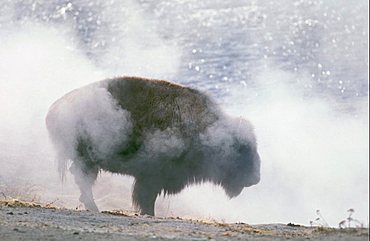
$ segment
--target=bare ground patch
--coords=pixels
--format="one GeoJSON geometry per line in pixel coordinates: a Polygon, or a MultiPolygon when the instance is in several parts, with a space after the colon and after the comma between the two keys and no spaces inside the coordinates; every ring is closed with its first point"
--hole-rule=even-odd
{"type": "Polygon", "coordinates": [[[0,240],[116,240],[256,240],[260,241],[287,240],[368,240],[369,230],[365,228],[349,228],[343,229],[301,226],[292,224],[274,224],[250,225],[243,223],[222,223],[210,220],[197,220],[183,219],[179,217],[161,217],[141,216],[136,213],[128,211],[106,211],[99,213],[56,208],[49,205],[27,202],[9,198],[0,200],[0,240]]]}

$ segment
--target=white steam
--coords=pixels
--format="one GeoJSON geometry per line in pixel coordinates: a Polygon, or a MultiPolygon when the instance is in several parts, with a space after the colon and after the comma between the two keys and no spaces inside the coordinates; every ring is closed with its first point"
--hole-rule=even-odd
{"type": "Polygon", "coordinates": [[[90,85],[77,91],[73,91],[64,96],[53,105],[50,109],[46,120],[49,132],[53,140],[58,153],[59,170],[61,171],[63,177],[67,165],[67,161],[77,158],[75,151],[77,145],[80,137],[85,141],[89,140],[89,155],[92,160],[105,160],[118,148],[126,144],[127,138],[130,134],[132,130],[132,124],[130,120],[130,114],[126,111],[121,109],[107,90],[104,83],[90,85]]]}
{"type": "MultiPolygon", "coordinates": [[[[129,34],[122,48],[115,49],[116,45],[112,45],[106,48],[97,67],[81,49],[74,32],[69,29],[69,24],[44,24],[30,21],[22,24],[7,22],[0,23],[0,110],[2,116],[0,120],[0,143],[2,151],[0,153],[0,187],[8,186],[6,195],[12,195],[26,183],[37,187],[32,195],[38,196],[45,202],[56,201],[63,206],[75,208],[79,204],[78,199],[79,193],[71,175],[67,174],[66,182],[62,184],[59,179],[56,164],[57,156],[50,142],[46,128],[45,121],[46,114],[53,102],[72,90],[90,83],[110,77],[115,74],[124,75],[136,74],[149,76],[161,78],[169,77],[175,73],[178,60],[178,55],[175,47],[171,47],[160,39],[155,33],[144,39],[129,34]],[[110,60],[119,64],[118,57],[127,60],[119,65],[111,65],[110,60]],[[149,57],[143,53],[148,51],[156,55],[149,57]],[[150,42],[143,50],[141,46],[145,45],[145,41],[150,42]],[[149,65],[150,61],[156,65],[149,65]]],[[[96,186],[98,204],[102,209],[113,208],[131,208],[131,186],[132,178],[119,176],[102,173],[99,178],[99,183],[107,183],[111,191],[107,192],[107,186],[96,186]]],[[[116,122],[117,118],[121,118],[124,113],[116,112],[112,115],[114,106],[107,106],[109,100],[102,98],[106,102],[95,103],[99,106],[87,106],[89,110],[103,106],[99,114],[113,116],[112,123],[104,123],[111,133],[116,132],[105,142],[96,141],[98,150],[104,150],[107,145],[111,147],[115,136],[126,129],[116,122]]],[[[134,25],[146,24],[138,12],[133,22],[128,21],[126,27],[131,30],[134,25]]],[[[101,133],[94,131],[95,140],[100,139],[101,133]]],[[[108,97],[103,93],[97,91],[98,96],[108,97]]],[[[88,115],[93,113],[85,112],[85,121],[87,122],[88,115]]],[[[88,129],[94,129],[93,123],[89,124],[88,129]]],[[[9,19],[11,19],[12,11],[8,11],[9,19]]],[[[117,30],[116,34],[122,34],[122,30],[117,30]]],[[[68,128],[61,133],[68,134],[68,128]]],[[[78,107],[72,111],[79,113],[78,107]]],[[[135,10],[128,13],[135,14],[135,10]]],[[[27,196],[22,198],[35,198],[27,196]]],[[[80,106],[83,110],[86,106],[80,106]]]]}
{"type": "MultiPolygon", "coordinates": [[[[148,15],[137,2],[133,0],[127,1],[119,1],[102,4],[101,9],[99,9],[100,15],[106,17],[103,21],[107,21],[109,28],[103,28],[95,34],[100,37],[106,35],[112,35],[110,44],[99,56],[98,62],[101,67],[109,70],[112,75],[121,75],[123,74],[133,76],[145,76],[151,78],[156,78],[171,79],[176,75],[179,63],[181,53],[175,43],[160,37],[158,32],[156,23],[152,17],[148,15]]],[[[97,47],[100,45],[106,45],[105,40],[96,43],[97,47]]]]}
{"type": "Polygon", "coordinates": [[[73,44],[67,40],[67,36],[63,37],[58,34],[60,29],[30,23],[11,32],[0,33],[0,111],[2,115],[0,122],[0,144],[2,148],[0,155],[0,177],[7,182],[11,189],[7,195],[11,195],[17,189],[28,183],[38,188],[32,195],[41,195],[42,200],[53,201],[63,192],[63,188],[58,179],[54,158],[53,150],[50,144],[45,126],[45,116],[49,107],[55,100],[68,91],[90,81],[101,79],[103,75],[99,74],[86,58],[76,51],[73,44]]]}
{"type": "MultiPolygon", "coordinates": [[[[222,188],[205,185],[187,189],[178,196],[169,201],[169,205],[181,215],[188,216],[196,215],[205,218],[215,217],[228,221],[243,221],[249,223],[255,223],[296,222],[308,225],[310,221],[314,221],[317,217],[315,211],[319,209],[329,225],[336,226],[341,220],[345,219],[349,208],[355,208],[357,219],[367,225],[366,221],[368,217],[369,183],[368,175],[369,165],[369,138],[368,119],[366,111],[362,114],[338,113],[328,101],[320,99],[304,98],[300,90],[280,83],[294,79],[296,76],[277,70],[273,67],[266,67],[263,74],[257,77],[259,92],[257,98],[253,89],[238,89],[233,91],[232,98],[228,100],[227,109],[230,114],[239,115],[241,114],[252,122],[256,129],[258,148],[261,159],[261,183],[245,189],[240,196],[230,200],[222,194],[222,188]],[[249,106],[244,104],[251,96],[256,96],[249,106]]],[[[362,109],[368,104],[360,103],[362,109]]],[[[163,214],[172,214],[169,210],[163,214]]]]}
{"type": "Polygon", "coordinates": [[[169,159],[172,158],[178,158],[185,148],[185,144],[183,139],[178,135],[178,130],[172,128],[168,128],[162,131],[156,130],[152,133],[148,133],[144,141],[145,152],[147,153],[147,156],[156,159],[159,157],[165,157],[169,159]]]}

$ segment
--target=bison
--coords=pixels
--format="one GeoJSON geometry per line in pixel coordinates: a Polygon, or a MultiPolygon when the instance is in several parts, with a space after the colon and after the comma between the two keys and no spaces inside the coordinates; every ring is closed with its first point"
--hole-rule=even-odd
{"type": "Polygon", "coordinates": [[[73,161],[70,170],[80,190],[80,200],[87,210],[99,211],[93,199],[92,187],[100,170],[133,176],[135,179],[132,196],[133,203],[143,214],[154,215],[155,200],[159,194],[176,194],[189,184],[209,181],[221,186],[230,198],[239,195],[243,188],[257,184],[260,179],[260,158],[258,154],[256,140],[252,125],[245,119],[231,117],[225,114],[210,97],[200,91],[165,81],[133,77],[119,77],[96,82],[68,93],[53,104],[50,108],[46,118],[47,129],[57,152],[59,174],[64,177],[69,161],[73,161]]]}

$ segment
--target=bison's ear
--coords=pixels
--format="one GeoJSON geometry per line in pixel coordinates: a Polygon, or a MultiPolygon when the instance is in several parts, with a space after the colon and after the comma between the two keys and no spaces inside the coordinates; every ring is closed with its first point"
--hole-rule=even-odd
{"type": "Polygon", "coordinates": [[[240,116],[240,117],[235,118],[238,120],[236,120],[237,122],[237,127],[239,130],[242,129],[246,129],[246,128],[250,130],[253,130],[253,127],[250,121],[247,120],[240,116]]]}
{"type": "Polygon", "coordinates": [[[256,138],[254,132],[254,128],[250,121],[247,120],[242,117],[238,117],[233,120],[233,132],[235,137],[240,141],[246,144],[247,143],[256,143],[256,138]]]}

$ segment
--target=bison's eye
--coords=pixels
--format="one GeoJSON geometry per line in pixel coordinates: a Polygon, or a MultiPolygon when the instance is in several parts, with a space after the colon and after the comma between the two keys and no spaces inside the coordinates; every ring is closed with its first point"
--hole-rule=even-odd
{"type": "Polygon", "coordinates": [[[234,146],[235,149],[238,154],[242,156],[247,155],[249,154],[251,150],[250,149],[249,145],[244,144],[236,143],[234,146]]]}
{"type": "Polygon", "coordinates": [[[253,152],[250,146],[245,144],[240,145],[240,144],[235,147],[236,154],[235,159],[237,167],[237,168],[245,170],[246,169],[251,169],[253,165],[253,156],[252,154],[253,152]]]}

